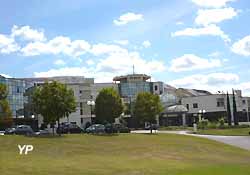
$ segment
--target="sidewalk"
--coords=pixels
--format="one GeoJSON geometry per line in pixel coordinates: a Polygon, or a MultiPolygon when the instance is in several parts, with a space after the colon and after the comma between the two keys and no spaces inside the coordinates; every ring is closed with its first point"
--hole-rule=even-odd
{"type": "MultiPolygon", "coordinates": [[[[238,147],[248,150],[250,150],[250,136],[225,136],[211,135],[207,135],[191,134],[187,132],[189,131],[163,131],[153,130],[153,133],[157,133],[174,134],[186,135],[200,137],[209,139],[213,140],[227,144],[238,147]]],[[[150,130],[134,130],[136,131],[132,131],[131,133],[150,133],[150,130]]]]}

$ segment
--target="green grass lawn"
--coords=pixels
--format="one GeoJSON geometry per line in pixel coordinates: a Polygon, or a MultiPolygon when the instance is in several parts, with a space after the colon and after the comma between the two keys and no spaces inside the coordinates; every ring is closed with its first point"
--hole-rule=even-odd
{"type": "Polygon", "coordinates": [[[230,129],[210,129],[198,130],[198,133],[201,134],[216,135],[235,136],[250,136],[249,134],[250,130],[250,128],[232,128],[230,129]]]}
{"type": "Polygon", "coordinates": [[[250,151],[248,151],[206,139],[189,136],[166,134],[149,135],[145,134],[121,134],[117,136],[70,135],[65,135],[60,138],[30,138],[22,136],[0,136],[0,175],[51,175],[55,174],[62,175],[91,175],[95,174],[108,175],[116,174],[123,175],[168,175],[236,175],[250,175],[250,151]],[[34,147],[34,151],[27,155],[19,155],[18,144],[32,144],[34,147]]]}

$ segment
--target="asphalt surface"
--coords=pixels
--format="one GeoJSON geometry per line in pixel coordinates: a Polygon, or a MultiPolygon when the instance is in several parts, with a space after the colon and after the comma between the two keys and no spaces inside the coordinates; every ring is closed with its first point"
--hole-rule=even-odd
{"type": "MultiPolygon", "coordinates": [[[[250,150],[250,136],[225,136],[211,135],[207,135],[191,134],[187,132],[189,131],[161,131],[153,130],[153,133],[162,133],[173,134],[177,134],[193,136],[205,138],[213,140],[227,144],[234,146],[239,147],[243,149],[250,150]]],[[[148,130],[135,130],[137,131],[132,131],[132,133],[150,133],[150,131],[148,130]]]]}

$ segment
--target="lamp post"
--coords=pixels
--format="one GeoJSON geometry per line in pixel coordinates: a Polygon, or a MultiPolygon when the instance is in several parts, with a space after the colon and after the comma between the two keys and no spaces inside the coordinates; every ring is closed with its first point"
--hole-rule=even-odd
{"type": "Polygon", "coordinates": [[[199,112],[199,120],[200,122],[203,116],[206,112],[206,110],[199,110],[198,114],[199,112]]]}
{"type": "Polygon", "coordinates": [[[96,105],[95,104],[95,101],[91,100],[89,100],[88,102],[87,100],[87,105],[89,105],[91,110],[91,124],[92,122],[92,106],[96,105]]]}

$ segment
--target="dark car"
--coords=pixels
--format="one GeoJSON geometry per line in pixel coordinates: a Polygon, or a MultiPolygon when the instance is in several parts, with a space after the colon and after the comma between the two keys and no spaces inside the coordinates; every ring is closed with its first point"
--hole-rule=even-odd
{"type": "Polygon", "coordinates": [[[105,126],[101,124],[95,124],[93,125],[92,125],[85,130],[86,133],[93,133],[94,134],[105,133],[105,126]]]}
{"type": "Polygon", "coordinates": [[[116,125],[109,123],[105,125],[105,132],[108,133],[117,133],[118,132],[118,128],[114,126],[116,125]]]}
{"type": "Polygon", "coordinates": [[[150,130],[152,127],[152,130],[157,130],[158,129],[158,125],[156,124],[154,124],[150,125],[152,126],[148,125],[144,128],[147,130],[150,130]]]}
{"type": "Polygon", "coordinates": [[[61,134],[70,133],[83,133],[84,131],[84,129],[80,127],[76,124],[66,123],[67,124],[63,124],[60,126],[60,130],[58,127],[57,129],[57,133],[63,133],[61,134]]]}
{"type": "Polygon", "coordinates": [[[26,125],[20,125],[18,126],[14,127],[16,128],[10,128],[6,129],[5,134],[10,134],[25,135],[30,135],[34,134],[34,132],[32,128],[30,126],[26,125]]]}
{"type": "Polygon", "coordinates": [[[35,135],[40,136],[47,136],[51,134],[49,131],[45,129],[46,130],[39,130],[39,131],[35,133],[35,135]]]}
{"type": "Polygon", "coordinates": [[[116,128],[117,132],[122,133],[130,133],[131,130],[127,127],[121,124],[115,124],[114,127],[116,128]]]}

